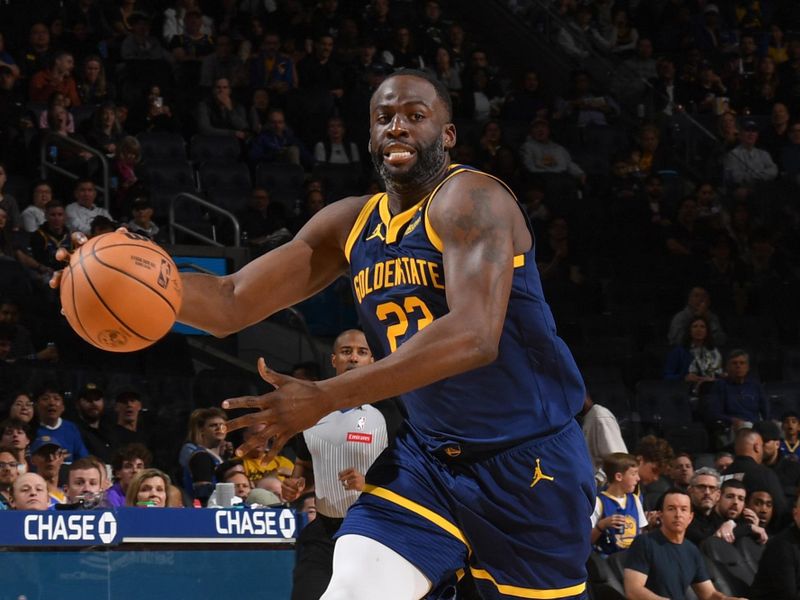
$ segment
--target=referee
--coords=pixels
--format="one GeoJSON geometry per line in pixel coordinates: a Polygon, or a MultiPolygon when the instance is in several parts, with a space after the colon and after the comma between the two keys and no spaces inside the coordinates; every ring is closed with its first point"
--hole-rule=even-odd
{"type": "MultiPolygon", "coordinates": [[[[319,600],[331,579],[334,547],[333,535],[337,532],[348,509],[355,502],[364,486],[364,475],[371,465],[392,440],[402,421],[402,416],[394,400],[387,400],[370,405],[366,404],[346,411],[337,411],[324,417],[314,426],[295,437],[293,443],[297,458],[292,476],[282,482],[282,498],[291,503],[306,491],[315,490],[317,517],[301,531],[296,544],[296,562],[293,574],[292,600],[319,600]]],[[[372,363],[374,359],[362,331],[346,330],[335,339],[331,360],[337,376],[349,370],[372,363]]]]}

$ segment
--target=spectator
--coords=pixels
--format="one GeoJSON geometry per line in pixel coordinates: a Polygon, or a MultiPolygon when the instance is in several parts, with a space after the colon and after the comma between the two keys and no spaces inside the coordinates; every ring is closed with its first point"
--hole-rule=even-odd
{"type": "Polygon", "coordinates": [[[783,434],[783,438],[780,442],[779,450],[781,458],[788,457],[795,462],[800,461],[800,415],[794,411],[786,411],[781,417],[781,421],[783,434]]]}
{"type": "Polygon", "coordinates": [[[19,63],[21,70],[21,76],[24,78],[30,78],[36,73],[47,68],[50,62],[52,54],[52,49],[50,43],[50,34],[49,27],[42,21],[35,21],[31,26],[29,30],[29,42],[27,47],[20,55],[19,63]]]}
{"type": "Polygon", "coordinates": [[[200,62],[203,58],[212,54],[214,50],[214,44],[209,31],[204,31],[203,13],[197,8],[191,8],[185,12],[183,31],[171,36],[164,36],[168,43],[168,47],[179,69],[182,63],[193,63],[193,76],[197,75],[199,83],[199,74],[200,62]]]}
{"type": "Polygon", "coordinates": [[[247,82],[247,78],[242,60],[233,52],[233,40],[229,34],[222,34],[217,37],[214,46],[214,53],[206,56],[202,59],[200,82],[201,87],[210,88],[218,79],[226,79],[232,88],[236,89],[244,87],[247,82]]]}
{"type": "Polygon", "coordinates": [[[55,91],[63,94],[67,101],[67,107],[80,106],[81,100],[77,91],[76,83],[72,75],[74,68],[74,58],[69,52],[59,51],[54,56],[49,68],[38,71],[31,79],[29,89],[29,97],[32,102],[45,103],[55,91]]]}
{"type": "Polygon", "coordinates": [[[113,476],[115,481],[106,494],[106,499],[109,504],[114,507],[124,506],[126,494],[134,477],[139,473],[150,466],[152,459],[150,451],[144,446],[140,444],[132,444],[120,448],[114,455],[111,463],[113,476]]]}
{"type": "Polygon", "coordinates": [[[656,61],[653,57],[653,41],[647,37],[640,37],[637,41],[634,55],[625,59],[615,73],[612,86],[618,97],[622,98],[626,104],[639,103],[647,88],[646,82],[657,78],[656,61]]]}
{"type": "Polygon", "coordinates": [[[582,5],[577,8],[573,16],[569,16],[566,25],[558,30],[556,41],[563,51],[574,59],[584,60],[590,57],[592,45],[603,50],[608,49],[608,43],[592,23],[593,18],[591,6],[582,5]]]}
{"type": "Polygon", "coordinates": [[[116,178],[116,195],[114,199],[114,213],[119,214],[125,214],[129,211],[130,195],[136,193],[137,187],[141,187],[140,182],[135,170],[142,160],[142,150],[139,141],[134,136],[125,136],[120,140],[114,161],[112,172],[116,178]]]}
{"type": "Polygon", "coordinates": [[[13,449],[0,447],[0,510],[8,510],[13,508],[13,486],[20,473],[18,469],[18,463],[13,449]]]}
{"type": "MultiPolygon", "coordinates": [[[[305,489],[313,487],[316,497],[317,518],[299,536],[296,548],[297,557],[293,577],[292,599],[297,600],[317,598],[322,595],[330,580],[333,562],[334,537],[347,511],[364,489],[364,475],[378,456],[393,439],[400,422],[400,414],[393,400],[376,405],[365,405],[349,411],[337,411],[327,416],[295,438],[297,458],[292,476],[284,480],[281,487],[281,497],[288,502],[296,501],[305,489]],[[364,443],[354,444],[347,441],[353,430],[365,433],[364,443]]],[[[363,331],[349,330],[340,334],[334,342],[331,362],[338,375],[374,362],[363,331]]]]}
{"type": "Polygon", "coordinates": [[[291,129],[287,126],[283,110],[275,108],[270,110],[267,128],[263,130],[253,142],[250,153],[250,160],[257,161],[302,164],[309,165],[313,163],[313,159],[308,152],[300,139],[295,136],[291,129]]]}
{"type": "Polygon", "coordinates": [[[6,165],[0,162],[0,209],[5,210],[8,219],[6,227],[13,231],[19,230],[22,225],[19,207],[16,199],[10,194],[4,192],[8,174],[6,165]]]}
{"type": "Polygon", "coordinates": [[[92,120],[92,126],[88,136],[91,143],[95,148],[103,152],[109,158],[114,157],[117,153],[117,147],[125,134],[117,119],[116,109],[113,104],[108,104],[102,106],[95,111],[92,120]]]}
{"type": "Polygon", "coordinates": [[[250,480],[245,473],[239,472],[232,472],[221,480],[225,482],[234,484],[234,495],[241,499],[242,503],[244,503],[253,488],[250,480]]]}
{"type": "Polygon", "coordinates": [[[669,478],[673,487],[684,490],[688,489],[692,477],[694,473],[694,469],[691,456],[687,452],[682,452],[675,455],[670,464],[669,471],[669,478]]]}
{"type": "Polygon", "coordinates": [[[6,48],[4,35],[0,33],[0,67],[5,67],[9,69],[14,80],[17,80],[20,76],[21,72],[13,57],[8,52],[6,48]]]}
{"type": "Polygon", "coordinates": [[[725,451],[720,451],[715,454],[714,459],[714,468],[718,470],[721,473],[725,473],[727,469],[733,462],[734,458],[732,453],[725,451]]]}
{"type": "Polygon", "coordinates": [[[153,85],[146,90],[142,103],[134,107],[134,114],[131,120],[130,132],[137,134],[144,131],[175,131],[178,127],[178,123],[166,98],[162,94],[161,86],[153,85]]]}
{"type": "Polygon", "coordinates": [[[145,236],[157,242],[163,242],[159,227],[153,220],[154,209],[150,200],[146,194],[141,194],[134,198],[131,204],[132,219],[127,223],[127,228],[134,233],[145,236]]]}
{"type": "MultiPolygon", "coordinates": [[[[241,468],[255,487],[263,487],[267,489],[274,485],[274,478],[281,482],[292,474],[294,467],[294,462],[281,453],[269,462],[263,462],[267,452],[262,448],[254,448],[241,459],[241,468]]],[[[261,432],[265,426],[261,423],[246,428],[243,432],[243,439],[245,443],[255,435],[261,432]]],[[[280,485],[278,485],[278,495],[280,492],[280,485]]]]}
{"type": "Polygon", "coordinates": [[[685,539],[687,529],[692,521],[693,516],[690,498],[686,492],[669,489],[661,500],[661,527],[650,534],[635,539],[626,557],[624,575],[625,596],[634,600],[656,597],[683,598],[687,587],[691,586],[698,597],[707,600],[724,600],[728,597],[717,591],[710,580],[702,556],[694,544],[685,539]]]}
{"type": "MultiPolygon", "coordinates": [[[[758,517],[753,511],[745,508],[746,492],[745,486],[741,481],[734,479],[727,479],[721,483],[721,489],[716,493],[717,501],[713,509],[707,515],[704,510],[694,515],[697,522],[691,524],[687,533],[687,538],[694,543],[699,544],[713,535],[733,545],[736,540],[746,537],[750,537],[762,544],[766,542],[767,538],[766,532],[758,523],[758,517]]],[[[689,490],[699,501],[701,494],[701,490],[693,488],[689,490]]]]}
{"type": "Polygon", "coordinates": [[[77,88],[82,104],[89,105],[98,105],[110,103],[115,99],[115,88],[112,82],[108,80],[102,60],[98,55],[88,55],[83,61],[79,74],[77,88]]]}
{"type": "Polygon", "coordinates": [[[787,47],[783,30],[780,23],[773,22],[770,27],[770,34],[769,43],[767,51],[767,55],[779,66],[788,60],[787,47]]]}
{"type": "Polygon", "coordinates": [[[21,214],[22,229],[29,233],[35,233],[41,225],[46,222],[44,207],[53,200],[53,190],[51,185],[45,181],[38,181],[33,184],[31,195],[31,204],[24,209],[21,214]]]}
{"type": "Polygon", "coordinates": [[[44,277],[52,276],[54,272],[63,268],[64,263],[56,258],[57,251],[62,248],[68,251],[72,251],[72,242],[69,230],[65,226],[66,216],[63,204],[57,201],[51,201],[45,207],[45,223],[35,232],[30,234],[29,241],[31,256],[34,262],[34,268],[38,274],[44,277]]]}
{"type": "Polygon", "coordinates": [[[346,130],[344,122],[340,117],[332,117],[328,119],[327,128],[325,139],[317,143],[314,148],[314,156],[317,163],[330,164],[358,165],[360,161],[358,149],[355,144],[346,137],[346,130]]]}
{"type": "Polygon", "coordinates": [[[525,71],[521,79],[521,84],[507,95],[503,104],[502,115],[504,120],[523,122],[528,123],[537,118],[548,118],[550,103],[541,90],[538,74],[535,70],[530,69],[525,71]]]}
{"type": "Polygon", "coordinates": [[[766,547],[759,561],[758,569],[751,588],[749,598],[753,600],[772,600],[796,598],[800,589],[800,495],[793,504],[792,515],[793,521],[789,528],[771,538],[766,547]]]}
{"type": "Polygon", "coordinates": [[[290,240],[291,234],[288,229],[284,213],[283,205],[270,202],[270,196],[267,188],[257,187],[252,190],[246,209],[237,213],[242,233],[246,236],[248,244],[257,252],[265,252],[290,240]]]}
{"type": "Polygon", "coordinates": [[[69,453],[56,438],[43,434],[33,441],[30,447],[30,462],[34,470],[38,474],[46,481],[49,499],[49,506],[53,507],[57,504],[62,504],[66,501],[66,497],[58,484],[60,470],[69,453]]]}
{"type": "Polygon", "coordinates": [[[120,49],[121,58],[125,61],[170,61],[172,57],[170,53],[163,47],[158,39],[150,35],[150,19],[142,13],[135,13],[128,20],[130,31],[125,37],[120,49]]]}
{"type": "Polygon", "coordinates": [[[692,384],[693,396],[699,396],[703,384],[714,382],[717,378],[723,374],[721,353],[716,347],[706,318],[699,316],[691,320],[683,342],[680,346],[675,346],[667,357],[664,372],[664,380],[684,380],[692,384]]]}
{"type": "Polygon", "coordinates": [[[432,66],[432,70],[437,79],[444,84],[450,94],[455,113],[459,111],[461,90],[463,86],[459,72],[453,64],[451,54],[447,48],[442,46],[436,49],[434,56],[434,62],[432,66]]]}
{"type": "Polygon", "coordinates": [[[778,172],[777,168],[769,154],[765,151],[755,147],[759,135],[758,125],[753,121],[745,121],[739,136],[739,144],[725,156],[723,168],[723,176],[727,183],[751,185],[757,182],[774,180],[778,172]]]}
{"type": "MultiPolygon", "coordinates": [[[[780,449],[782,442],[780,438],[780,429],[772,420],[754,423],[753,429],[761,435],[763,440],[762,465],[774,472],[782,488],[785,502],[783,506],[791,506],[794,501],[800,482],[800,463],[780,454],[780,449]]],[[[773,504],[775,499],[771,497],[773,504]]]]}
{"type": "Polygon", "coordinates": [[[169,8],[164,11],[163,18],[163,27],[162,36],[168,43],[172,42],[174,37],[185,33],[187,28],[187,18],[191,21],[191,12],[199,13],[200,17],[200,21],[198,29],[202,34],[209,36],[213,33],[214,25],[213,20],[209,17],[203,16],[199,9],[200,6],[197,0],[176,0],[174,8],[169,8]]]}
{"type": "Polygon", "coordinates": [[[716,532],[723,521],[722,516],[715,510],[721,494],[720,490],[721,478],[717,470],[707,467],[702,467],[694,472],[689,482],[688,491],[691,500],[694,517],[686,532],[686,538],[693,543],[699,545],[702,541],[716,532]]]}
{"type": "Polygon", "coordinates": [[[219,78],[214,81],[210,99],[202,101],[198,107],[197,123],[199,133],[206,135],[233,135],[244,142],[250,135],[249,127],[246,109],[232,98],[230,81],[225,78],[219,78]]]}
{"type": "Polygon", "coordinates": [[[641,490],[640,495],[643,499],[643,505],[646,510],[652,510],[656,505],[658,499],[669,486],[668,481],[662,476],[667,470],[674,454],[672,448],[666,440],[652,435],[646,435],[639,440],[633,453],[638,462],[641,490]]]}
{"type": "Polygon", "coordinates": [[[66,504],[78,504],[77,508],[83,509],[96,508],[102,493],[102,476],[99,466],[90,458],[82,458],[72,463],[67,470],[67,481],[65,487],[66,504]]]}
{"type": "Polygon", "coordinates": [[[72,232],[79,232],[89,236],[91,232],[91,223],[94,218],[98,216],[102,216],[111,219],[111,216],[107,210],[96,205],[95,202],[97,195],[96,187],[91,179],[79,179],[76,183],[74,189],[74,195],[75,201],[69,204],[66,208],[66,217],[68,229],[72,232]]]}
{"type": "Polygon", "coordinates": [[[117,224],[110,219],[101,215],[99,215],[91,220],[89,237],[90,239],[106,233],[111,233],[117,228],[117,224]]]}
{"type": "MultiPolygon", "coordinates": [[[[474,162],[469,164],[474,164],[483,170],[494,174],[498,168],[499,154],[503,149],[511,151],[505,144],[503,140],[503,133],[501,124],[497,121],[493,120],[489,120],[484,124],[480,138],[478,142],[477,155],[474,162]]],[[[510,181],[503,179],[507,184],[511,185],[510,181]]]]}
{"type": "Polygon", "coordinates": [[[51,440],[65,450],[65,458],[68,462],[89,455],[82,441],[79,430],[73,422],[62,418],[65,409],[62,395],[51,382],[42,386],[36,395],[36,412],[38,420],[38,427],[32,450],[37,442],[46,439],[51,440]]]}
{"type": "Polygon", "coordinates": [[[392,37],[392,42],[390,47],[382,52],[381,57],[384,63],[395,69],[405,68],[418,69],[423,69],[425,65],[423,58],[416,50],[414,39],[409,27],[402,25],[394,30],[392,37]]]}
{"type": "Polygon", "coordinates": [[[592,125],[607,126],[612,118],[620,114],[618,103],[609,96],[592,90],[591,77],[587,71],[580,70],[572,73],[570,88],[565,96],[557,101],[555,119],[561,119],[576,124],[580,127],[592,125]]]}
{"type": "MultiPolygon", "coordinates": [[[[431,55],[435,52],[437,47],[442,46],[445,42],[445,31],[448,24],[442,15],[441,3],[437,0],[427,0],[424,5],[421,21],[418,27],[418,33],[415,38],[421,43],[426,55],[431,55]]],[[[388,36],[383,38],[374,37],[376,39],[388,39],[388,36]]]]}
{"type": "Polygon", "coordinates": [[[783,147],[790,143],[790,127],[792,120],[787,106],[781,102],[775,102],[772,106],[770,113],[770,123],[767,127],[759,136],[760,146],[769,153],[776,165],[782,165],[781,155],[783,147]]]}
{"type": "Polygon", "coordinates": [[[132,387],[120,390],[116,395],[115,400],[116,424],[115,433],[120,445],[140,444],[148,447],[149,436],[141,421],[142,404],[140,392],[132,387]]]}
{"type": "Polygon", "coordinates": [[[168,492],[171,485],[171,481],[168,475],[157,469],[151,468],[143,470],[134,476],[127,490],[125,500],[125,506],[134,507],[170,507],[168,492]]]}
{"type": "Polygon", "coordinates": [[[226,414],[218,408],[206,408],[193,412],[190,421],[189,439],[185,445],[189,449],[181,451],[183,455],[188,454],[185,464],[183,481],[185,490],[194,498],[200,500],[203,505],[207,502],[216,481],[214,471],[216,467],[229,457],[233,451],[232,445],[226,441],[226,414]]]}
{"type": "Polygon", "coordinates": [[[528,137],[520,149],[520,153],[523,165],[531,173],[540,174],[544,173],[553,174],[568,174],[583,183],[587,180],[583,170],[577,164],[573,162],[566,148],[552,141],[550,137],[550,127],[548,121],[542,118],[537,118],[532,122],[528,137]]]}
{"type": "Polygon", "coordinates": [[[265,89],[258,88],[253,91],[252,101],[248,116],[250,129],[257,136],[267,126],[270,103],[270,99],[269,92],[265,89]]]}
{"type": "Polygon", "coordinates": [[[113,425],[105,418],[105,406],[103,390],[95,383],[87,383],[78,394],[76,404],[78,416],[76,423],[89,454],[98,458],[104,463],[110,463],[119,444],[113,425]]]}
{"type": "Polygon", "coordinates": [[[389,0],[370,0],[363,19],[363,29],[367,35],[376,40],[389,40],[392,38],[393,24],[393,19],[390,13],[390,5],[389,0]]]}
{"type": "Polygon", "coordinates": [[[723,330],[718,317],[709,310],[710,304],[710,297],[704,288],[698,286],[692,288],[689,293],[686,307],[671,318],[668,336],[668,342],[674,346],[681,344],[693,318],[700,315],[706,319],[712,337],[715,343],[720,346],[724,345],[727,338],[723,330]]]}
{"type": "Polygon", "coordinates": [[[75,134],[75,128],[74,119],[68,108],[68,100],[62,92],[56,91],[49,96],[47,103],[47,108],[39,114],[38,125],[39,129],[47,129],[51,112],[53,112],[55,106],[63,107],[66,112],[66,131],[70,134],[75,134]]]}
{"type": "Polygon", "coordinates": [[[769,406],[759,383],[749,376],[750,370],[749,354],[742,350],[732,350],[728,356],[726,367],[726,376],[716,382],[711,389],[709,400],[709,409],[711,418],[717,423],[727,427],[731,427],[734,432],[742,428],[750,427],[759,420],[769,418],[769,406]]]}
{"type": "MultiPolygon", "coordinates": [[[[11,412],[9,418],[4,421],[0,422],[0,446],[9,449],[15,457],[17,462],[20,473],[27,472],[28,468],[27,456],[31,438],[31,427],[30,423],[13,416],[11,412]]],[[[25,395],[21,393],[18,398],[25,395]]]]}
{"type": "Polygon", "coordinates": [[[19,476],[15,482],[13,488],[13,505],[16,510],[32,510],[41,511],[48,510],[50,506],[48,491],[48,483],[39,475],[35,473],[26,473],[19,476]]]}
{"type": "Polygon", "coordinates": [[[25,392],[18,392],[13,395],[14,399],[9,408],[8,417],[19,421],[27,425],[31,424],[34,418],[34,403],[29,393],[25,392]]]}
{"type": "Polygon", "coordinates": [[[746,508],[755,513],[758,518],[758,525],[766,531],[769,537],[780,530],[774,518],[774,510],[773,499],[769,492],[763,491],[755,491],[748,495],[746,502],[746,508]]]}
{"type": "Polygon", "coordinates": [[[612,412],[601,405],[594,403],[587,393],[581,413],[583,434],[591,457],[596,470],[596,478],[604,482],[607,478],[607,473],[601,473],[604,458],[613,453],[627,453],[627,448],[624,441],[616,418],[612,412]]]}
{"type": "Polygon", "coordinates": [[[786,506],[782,486],[775,472],[763,464],[764,458],[764,441],[759,432],[749,428],[743,428],[736,433],[734,450],[735,454],[734,460],[728,467],[726,471],[726,478],[733,478],[743,483],[749,494],[755,491],[764,490],[769,492],[773,499],[776,513],[782,520],[786,506]]]}
{"type": "Polygon", "coordinates": [[[298,87],[298,74],[293,60],[288,56],[279,52],[281,39],[277,33],[269,32],[264,35],[262,46],[251,62],[250,86],[258,88],[265,88],[273,95],[273,99],[277,99],[281,105],[285,105],[287,93],[298,87]]]}
{"type": "Polygon", "coordinates": [[[604,458],[603,468],[608,480],[607,488],[597,496],[594,511],[591,517],[592,526],[591,539],[596,551],[604,555],[609,555],[629,548],[633,540],[649,525],[638,496],[634,493],[639,483],[638,464],[636,458],[630,454],[620,453],[612,453],[604,458]]]}

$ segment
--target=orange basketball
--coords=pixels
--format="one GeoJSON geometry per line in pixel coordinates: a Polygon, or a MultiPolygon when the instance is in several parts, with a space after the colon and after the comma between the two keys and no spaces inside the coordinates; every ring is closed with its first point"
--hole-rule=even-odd
{"type": "Polygon", "coordinates": [[[72,328],[86,341],[101,349],[116,352],[130,352],[144,348],[156,342],[168,332],[175,322],[182,300],[182,285],[176,265],[166,251],[144,236],[128,232],[113,232],[94,237],[74,252],[62,275],[60,293],[63,312],[72,328]]]}

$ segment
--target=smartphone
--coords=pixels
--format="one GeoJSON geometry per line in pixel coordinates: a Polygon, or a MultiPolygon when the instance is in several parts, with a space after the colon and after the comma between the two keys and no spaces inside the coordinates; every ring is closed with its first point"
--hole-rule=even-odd
{"type": "Polygon", "coordinates": [[[155,107],[162,108],[163,106],[163,97],[159,96],[155,97],[153,102],[155,107]]]}

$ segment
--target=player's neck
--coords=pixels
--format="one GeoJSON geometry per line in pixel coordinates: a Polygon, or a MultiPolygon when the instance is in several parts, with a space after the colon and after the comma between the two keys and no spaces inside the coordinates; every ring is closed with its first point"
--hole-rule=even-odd
{"type": "Polygon", "coordinates": [[[388,179],[385,180],[387,193],[389,201],[389,207],[392,214],[398,214],[412,206],[433,191],[439,183],[443,180],[450,165],[449,160],[446,160],[438,171],[429,177],[423,180],[416,180],[406,183],[388,179]]]}

